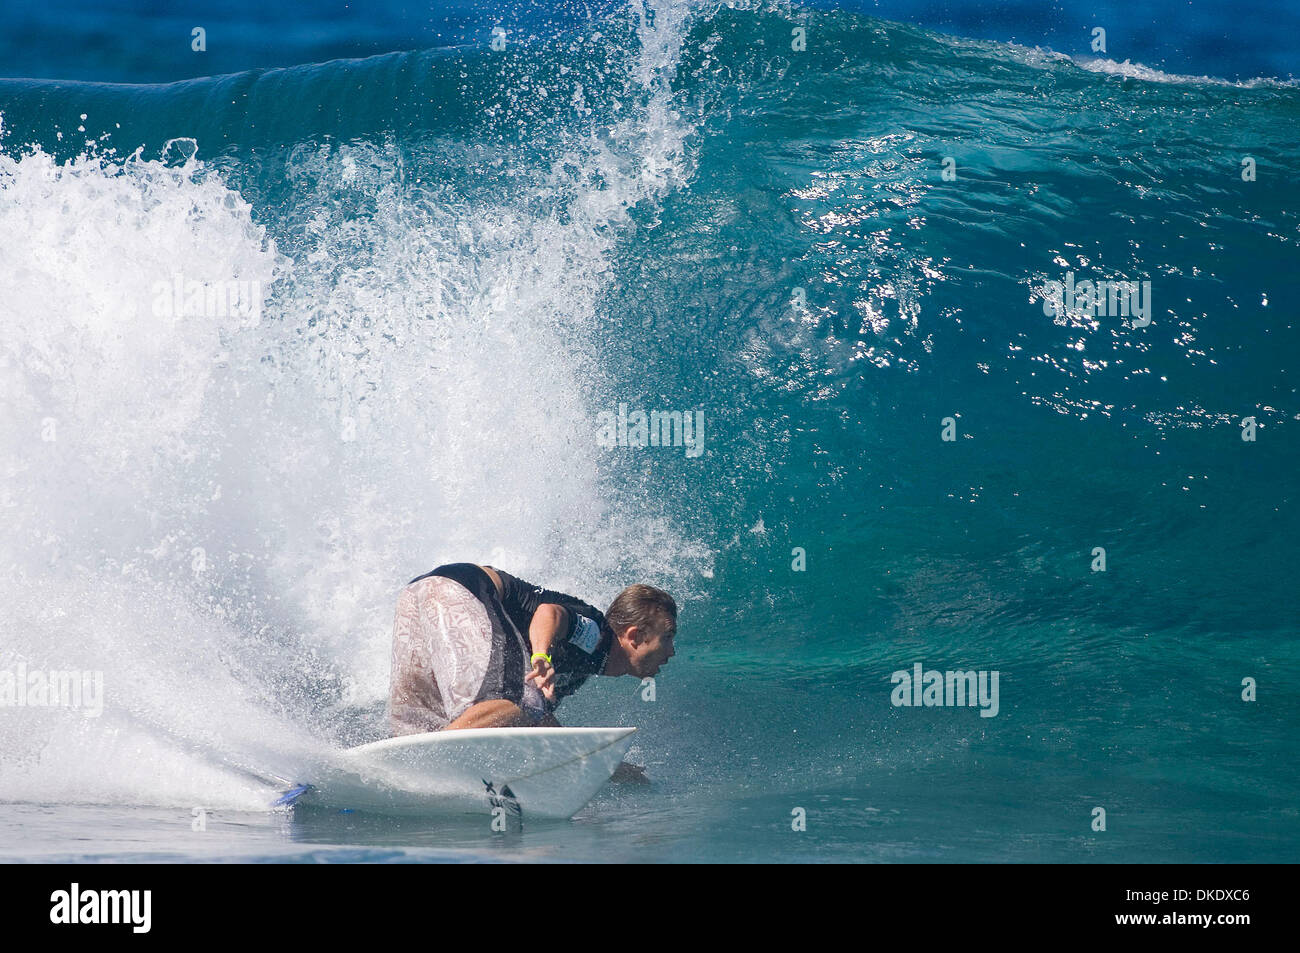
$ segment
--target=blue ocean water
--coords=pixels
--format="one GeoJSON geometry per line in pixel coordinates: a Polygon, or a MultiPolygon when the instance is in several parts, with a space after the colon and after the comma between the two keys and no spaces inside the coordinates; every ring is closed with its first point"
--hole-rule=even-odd
{"type": "Polygon", "coordinates": [[[1296,385],[1299,91],[1290,5],[1255,15],[1223,4],[967,6],[688,3],[543,5],[218,6],[185,20],[131,4],[54,4],[3,13],[0,80],[0,486],[0,667],[102,672],[103,712],[0,707],[0,859],[1295,861],[1298,849],[1296,385]],[[633,679],[598,679],[559,710],[565,724],[635,724],[650,787],[609,787],[573,821],[496,834],[486,824],[267,811],[278,777],[382,731],[392,607],[400,584],[438,562],[485,561],[602,604],[637,579],[668,587],[682,606],[677,654],[648,699],[633,679]],[[705,450],[600,446],[596,418],[621,407],[703,413],[705,450]],[[998,711],[894,704],[894,672],[922,669],[998,672],[998,711]],[[1077,301],[1053,313],[1048,287],[1080,282],[1136,281],[1142,320],[1077,301]],[[173,287],[231,282],[254,307],[188,311],[173,287]],[[191,51],[190,29],[208,19],[205,52],[191,51]],[[1092,26],[1108,28],[1105,53],[1089,48],[1092,26]]]}

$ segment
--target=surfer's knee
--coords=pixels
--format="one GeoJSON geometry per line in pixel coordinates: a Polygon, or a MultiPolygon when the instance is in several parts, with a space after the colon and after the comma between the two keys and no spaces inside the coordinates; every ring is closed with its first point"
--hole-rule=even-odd
{"type": "Polygon", "coordinates": [[[491,699],[473,704],[446,726],[443,730],[495,727],[512,727],[527,726],[533,723],[529,715],[518,705],[506,699],[491,699]]]}

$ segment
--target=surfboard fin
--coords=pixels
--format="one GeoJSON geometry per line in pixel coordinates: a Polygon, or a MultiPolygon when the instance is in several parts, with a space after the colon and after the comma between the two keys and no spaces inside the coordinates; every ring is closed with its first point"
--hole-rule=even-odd
{"type": "Polygon", "coordinates": [[[292,806],[299,798],[312,789],[312,785],[308,784],[299,784],[284,793],[272,803],[272,807],[285,806],[292,806]]]}

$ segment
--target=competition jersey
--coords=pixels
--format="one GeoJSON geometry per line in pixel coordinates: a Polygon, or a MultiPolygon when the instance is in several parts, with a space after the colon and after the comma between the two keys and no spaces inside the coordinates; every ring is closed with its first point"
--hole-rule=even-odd
{"type": "Polygon", "coordinates": [[[586,602],[569,595],[535,586],[498,569],[504,591],[501,600],[505,610],[521,633],[527,638],[533,615],[542,604],[558,604],[567,610],[568,624],[558,632],[550,652],[555,670],[554,679],[555,702],[548,702],[548,709],[553,711],[561,699],[576,692],[587,678],[602,671],[609,654],[611,641],[605,630],[604,615],[586,602]]]}

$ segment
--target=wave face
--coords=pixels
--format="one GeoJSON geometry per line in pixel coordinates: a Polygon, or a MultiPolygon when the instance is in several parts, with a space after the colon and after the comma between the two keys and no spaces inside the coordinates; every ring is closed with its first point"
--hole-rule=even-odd
{"type": "Polygon", "coordinates": [[[393,598],[405,580],[442,561],[481,560],[601,603],[638,578],[670,587],[684,607],[679,652],[652,704],[610,679],[565,704],[570,723],[637,723],[662,795],[689,809],[711,858],[789,848],[721,822],[702,805],[753,801],[784,825],[793,805],[868,788],[875,814],[811,836],[838,857],[1016,857],[1018,839],[964,837],[968,817],[934,792],[958,785],[993,829],[1029,837],[1053,859],[1073,856],[1094,803],[1143,806],[1129,834],[1087,849],[1101,858],[1224,860],[1294,849],[1273,823],[1294,813],[1295,635],[1297,256],[1299,89],[1279,81],[1224,82],[950,36],[843,12],[663,2],[489,48],[462,45],[148,87],[0,80],[0,401],[1,405],[0,667],[104,672],[104,715],[25,707],[0,719],[0,800],[263,808],[277,784],[326,751],[382,731],[393,598]],[[891,673],[916,664],[1002,672],[1000,715],[891,707],[891,673]],[[596,419],[620,407],[703,412],[706,452],[601,447],[596,419]],[[1052,297],[1052,283],[1135,281],[1134,316],[1052,297]],[[1246,676],[1268,685],[1255,705],[1238,698],[1246,676]],[[807,28],[808,49],[792,50],[792,24],[807,28]]]}

